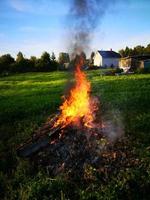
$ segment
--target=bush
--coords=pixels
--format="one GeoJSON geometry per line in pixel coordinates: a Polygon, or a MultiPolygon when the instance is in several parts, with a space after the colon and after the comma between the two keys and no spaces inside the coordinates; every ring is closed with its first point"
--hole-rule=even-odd
{"type": "Polygon", "coordinates": [[[138,74],[143,74],[150,73],[150,67],[146,67],[148,68],[138,68],[135,72],[138,74]]]}
{"type": "Polygon", "coordinates": [[[9,70],[9,66],[16,61],[14,61],[14,57],[13,59],[10,54],[5,54],[7,55],[2,55],[0,58],[0,73],[4,72],[8,72],[9,70]]]}
{"type": "Polygon", "coordinates": [[[118,67],[119,68],[117,68],[113,71],[116,73],[122,73],[123,71],[123,69],[122,69],[118,67]]]}

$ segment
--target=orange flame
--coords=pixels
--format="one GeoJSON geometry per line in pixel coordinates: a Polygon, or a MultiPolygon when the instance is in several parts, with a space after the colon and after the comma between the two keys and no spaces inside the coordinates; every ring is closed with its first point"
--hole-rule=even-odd
{"type": "Polygon", "coordinates": [[[92,126],[94,119],[94,111],[97,110],[96,105],[93,100],[90,96],[91,89],[91,85],[89,81],[86,79],[86,75],[85,74],[81,69],[84,63],[82,58],[80,58],[80,59],[76,66],[75,75],[75,86],[71,89],[69,97],[65,99],[64,103],[60,106],[60,109],[61,113],[58,118],[58,119],[54,125],[55,126],[56,126],[60,125],[64,127],[72,123],[73,124],[77,126],[81,125],[81,124],[86,127],[92,127],[92,126]]]}

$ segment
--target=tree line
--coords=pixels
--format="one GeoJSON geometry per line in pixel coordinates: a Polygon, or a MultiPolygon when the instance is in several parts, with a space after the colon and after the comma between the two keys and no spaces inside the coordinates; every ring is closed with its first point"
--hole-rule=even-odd
{"type": "Polygon", "coordinates": [[[122,49],[118,52],[120,53],[122,57],[132,56],[141,55],[150,55],[150,45],[149,43],[146,47],[139,45],[133,48],[126,47],[125,49],[122,49]]]}
{"type": "Polygon", "coordinates": [[[13,72],[13,73],[20,72],[20,73],[25,72],[40,72],[53,71],[58,69],[58,62],[56,61],[56,57],[53,51],[51,55],[47,52],[44,52],[39,59],[34,56],[31,56],[30,59],[25,58],[22,53],[23,52],[19,52],[17,55],[16,59],[15,59],[9,54],[7,54],[0,56],[0,73],[4,73],[13,72]]]}
{"type": "MultiPolygon", "coordinates": [[[[15,59],[9,54],[7,54],[0,56],[0,73],[14,73],[19,72],[17,73],[32,72],[46,72],[58,70],[65,70],[73,67],[74,65],[74,60],[70,59],[70,57],[68,53],[60,53],[59,55],[58,62],[54,53],[53,51],[50,55],[48,52],[44,52],[41,56],[40,58],[34,57],[36,56],[31,56],[30,59],[25,58],[21,51],[17,55],[16,59],[15,59]]],[[[150,45],[149,43],[146,47],[139,45],[133,48],[126,47],[125,49],[122,49],[118,52],[120,53],[122,57],[132,56],[141,55],[150,55],[150,45]]],[[[84,59],[84,65],[94,69],[94,57],[95,53],[93,51],[89,59],[86,58],[86,54],[82,51],[82,56],[84,59]]]]}
{"type": "MultiPolygon", "coordinates": [[[[25,58],[22,52],[18,52],[17,56],[15,60],[10,54],[7,54],[0,56],[0,73],[5,73],[3,74],[12,73],[16,73],[35,72],[47,72],[51,71],[60,70],[73,69],[75,60],[70,58],[69,54],[63,52],[59,53],[58,62],[54,53],[53,51],[52,54],[47,53],[49,52],[44,52],[41,56],[40,58],[34,57],[36,56],[31,56],[30,59],[25,58]]],[[[81,54],[84,60],[84,64],[87,65],[89,64],[87,60],[86,59],[86,55],[83,51],[81,54]]]]}

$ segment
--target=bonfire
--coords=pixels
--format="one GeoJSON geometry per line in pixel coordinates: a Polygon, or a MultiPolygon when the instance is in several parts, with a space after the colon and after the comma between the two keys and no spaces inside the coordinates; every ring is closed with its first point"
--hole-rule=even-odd
{"type": "MultiPolygon", "coordinates": [[[[98,170],[102,170],[102,173],[107,172],[111,173],[114,168],[107,168],[108,164],[115,165],[118,169],[118,158],[121,163],[119,163],[119,167],[123,167],[128,162],[132,163],[132,159],[126,159],[127,155],[132,158],[134,156],[130,156],[131,152],[126,150],[126,144],[128,140],[121,142],[119,140],[116,142],[112,141],[110,135],[114,128],[111,124],[104,120],[101,114],[99,99],[91,95],[91,85],[86,76],[85,72],[81,70],[82,66],[84,62],[81,56],[77,56],[75,64],[75,81],[74,85],[69,91],[67,96],[63,97],[63,102],[60,108],[60,112],[49,117],[46,123],[45,123],[31,135],[33,136],[23,144],[18,147],[17,151],[18,155],[24,158],[31,158],[30,160],[34,167],[41,166],[45,168],[48,174],[53,175],[57,175],[63,173],[72,178],[82,178],[86,179],[86,175],[88,168],[92,166],[98,170]]],[[[122,131],[120,129],[115,129],[115,134],[122,131]]]]}
{"type": "Polygon", "coordinates": [[[89,81],[87,79],[85,74],[82,70],[81,72],[81,67],[83,66],[84,62],[83,58],[80,56],[81,57],[77,57],[76,61],[75,76],[75,83],[74,87],[70,90],[68,98],[64,98],[64,102],[60,107],[61,114],[60,115],[54,126],[56,127],[56,126],[60,125],[64,127],[70,124],[80,127],[82,122],[82,126],[91,128],[94,126],[95,114],[95,113],[98,109],[98,104],[97,106],[98,101],[90,96],[91,90],[91,85],[89,81]]]}

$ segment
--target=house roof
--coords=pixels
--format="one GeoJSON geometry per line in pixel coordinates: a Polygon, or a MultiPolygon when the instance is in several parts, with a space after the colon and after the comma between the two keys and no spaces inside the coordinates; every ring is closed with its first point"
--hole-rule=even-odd
{"type": "Polygon", "coordinates": [[[98,51],[100,55],[104,58],[121,58],[121,55],[120,54],[113,51],[98,51]]]}

